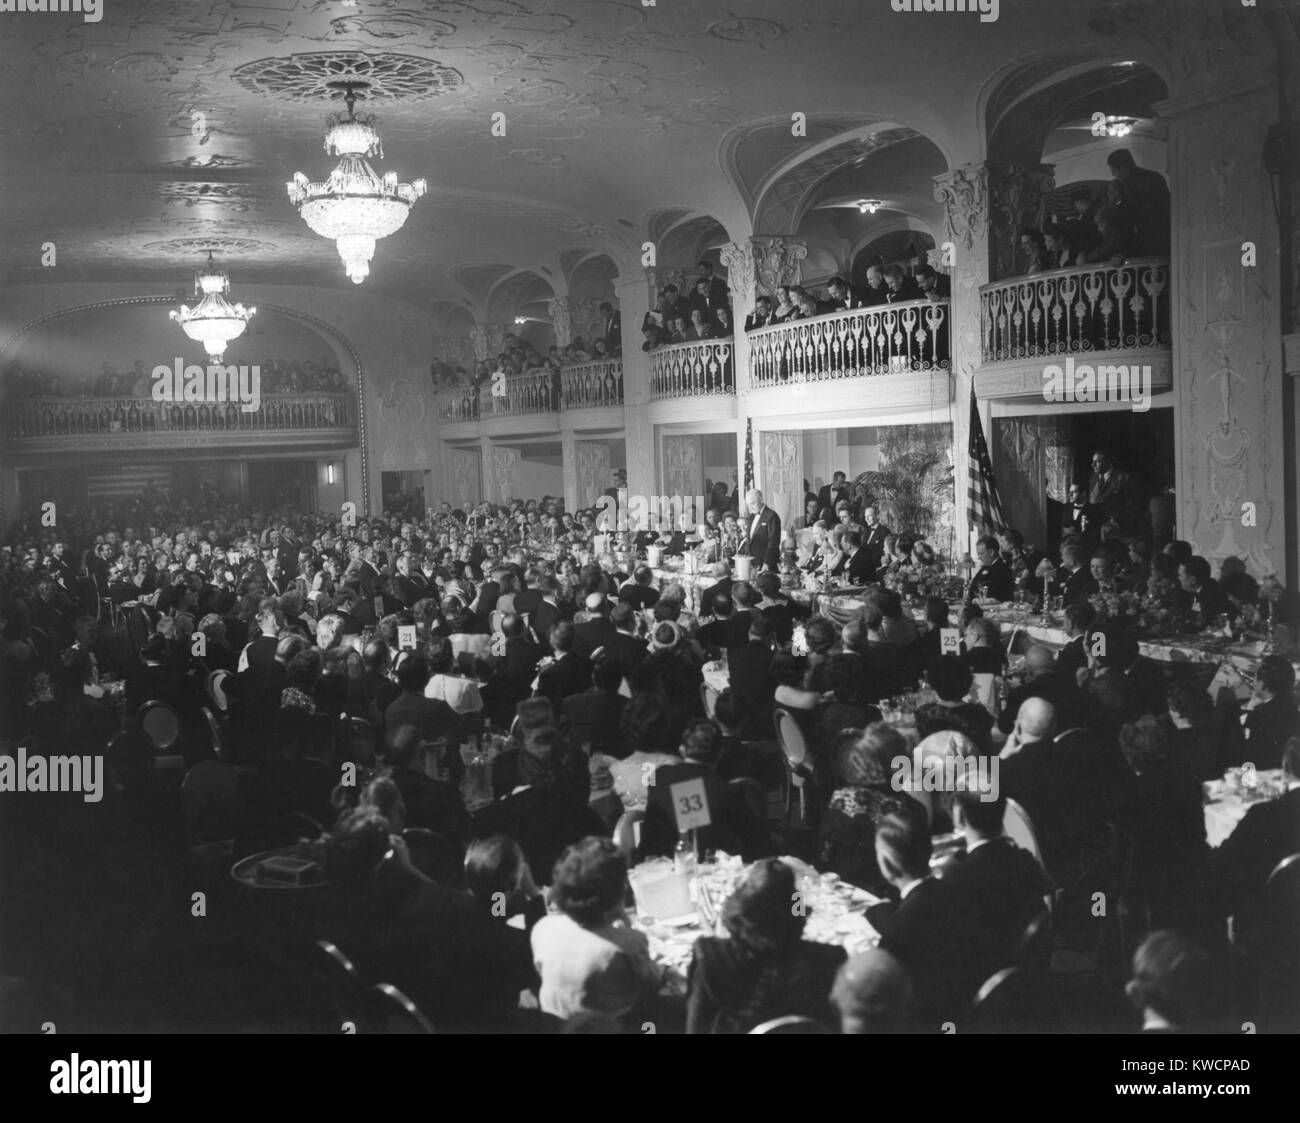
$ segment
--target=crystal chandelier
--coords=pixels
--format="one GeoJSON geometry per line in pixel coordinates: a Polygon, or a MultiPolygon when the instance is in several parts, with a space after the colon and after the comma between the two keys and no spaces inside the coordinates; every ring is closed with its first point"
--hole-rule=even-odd
{"type": "Polygon", "coordinates": [[[383,156],[381,138],[372,115],[355,114],[356,88],[364,83],[339,83],[346,92],[347,113],[330,115],[323,148],[341,160],[324,183],[312,182],[299,171],[287,186],[289,197],[313,232],[335,241],[349,278],[358,285],[366,278],[377,240],[401,229],[413,204],[428,190],[424,178],[408,184],[399,183],[396,173],[390,172],[380,178],[367,159],[383,156]]]}
{"type": "Polygon", "coordinates": [[[194,308],[183,304],[180,309],[170,311],[170,318],[179,324],[188,337],[203,344],[212,362],[220,362],[228,342],[242,334],[250,318],[256,314],[256,308],[230,303],[225,296],[231,290],[228,275],[214,265],[213,254],[209,250],[207,266],[195,274],[195,297],[203,297],[194,308]]]}

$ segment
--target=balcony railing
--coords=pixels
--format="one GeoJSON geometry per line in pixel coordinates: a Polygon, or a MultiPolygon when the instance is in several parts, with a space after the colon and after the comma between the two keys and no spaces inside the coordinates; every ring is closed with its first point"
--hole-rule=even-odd
{"type": "Polygon", "coordinates": [[[439,390],[436,394],[436,414],[440,421],[455,422],[471,422],[479,420],[479,393],[477,387],[465,386],[439,390]]]}
{"type": "Polygon", "coordinates": [[[562,402],[564,410],[621,406],[623,402],[622,360],[605,360],[578,364],[561,368],[562,402]]]}
{"type": "Polygon", "coordinates": [[[1092,265],[1015,278],[981,287],[982,356],[985,363],[1065,353],[1166,346],[1170,343],[1169,264],[1164,258],[1129,261],[1119,266],[1092,265]]]}
{"type": "Polygon", "coordinates": [[[149,398],[98,397],[13,399],[3,405],[4,431],[10,439],[124,433],[236,432],[245,431],[344,429],[357,428],[356,396],[346,392],[332,393],[312,392],[308,393],[262,395],[256,409],[245,413],[237,401],[218,403],[192,402],[159,402],[149,398]]]}
{"type": "Polygon", "coordinates": [[[748,333],[751,377],[755,386],[768,387],[794,382],[816,382],[906,372],[950,369],[948,336],[949,302],[924,300],[841,311],[761,328],[748,333]]]}
{"type": "Polygon", "coordinates": [[[506,375],[503,379],[495,378],[483,384],[479,391],[480,417],[529,415],[555,412],[559,406],[559,379],[550,369],[538,369],[522,373],[506,375]]]}
{"type": "Polygon", "coordinates": [[[650,389],[654,399],[711,396],[733,394],[735,390],[733,363],[733,343],[730,338],[670,344],[650,351],[650,389]]]}

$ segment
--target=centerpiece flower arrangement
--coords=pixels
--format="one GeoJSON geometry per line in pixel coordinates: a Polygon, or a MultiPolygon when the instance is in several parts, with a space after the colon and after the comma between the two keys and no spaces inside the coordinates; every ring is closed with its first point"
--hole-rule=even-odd
{"type": "Polygon", "coordinates": [[[923,564],[913,558],[905,562],[897,563],[884,574],[882,581],[883,586],[905,598],[947,597],[961,594],[961,580],[947,573],[939,562],[923,564]]]}

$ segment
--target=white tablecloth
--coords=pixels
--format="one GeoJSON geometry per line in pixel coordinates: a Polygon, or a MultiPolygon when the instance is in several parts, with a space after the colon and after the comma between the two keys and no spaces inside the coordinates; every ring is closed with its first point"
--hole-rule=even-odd
{"type": "MultiPolygon", "coordinates": [[[[1259,803],[1258,799],[1246,800],[1240,792],[1226,792],[1220,780],[1207,785],[1217,797],[1205,805],[1205,822],[1207,843],[1213,848],[1220,847],[1245,816],[1251,807],[1259,803]]],[[[1258,778],[1267,786],[1274,786],[1275,791],[1281,783],[1282,773],[1280,769],[1258,772],[1258,778]]]]}

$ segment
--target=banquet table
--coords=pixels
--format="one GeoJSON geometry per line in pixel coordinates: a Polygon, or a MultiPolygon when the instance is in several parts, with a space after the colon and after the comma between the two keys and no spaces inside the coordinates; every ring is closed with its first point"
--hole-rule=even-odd
{"type": "MultiPolygon", "coordinates": [[[[677,989],[683,988],[696,940],[702,936],[728,934],[717,925],[726,899],[742,881],[747,868],[739,857],[718,853],[716,861],[701,864],[693,896],[697,903],[697,910],[682,917],[661,919],[634,914],[631,924],[648,937],[651,957],[666,970],[667,980],[677,989]]],[[[843,881],[833,873],[821,874],[796,858],[785,857],[780,860],[795,868],[800,901],[808,912],[804,938],[811,941],[842,946],[850,956],[876,945],[880,936],[865,918],[865,911],[882,899],[843,881]]]]}
{"type": "Polygon", "coordinates": [[[1256,786],[1244,789],[1237,785],[1229,785],[1223,780],[1210,781],[1205,786],[1206,803],[1204,811],[1207,843],[1212,848],[1220,847],[1254,805],[1280,796],[1285,790],[1282,771],[1278,769],[1258,772],[1256,786]]]}

